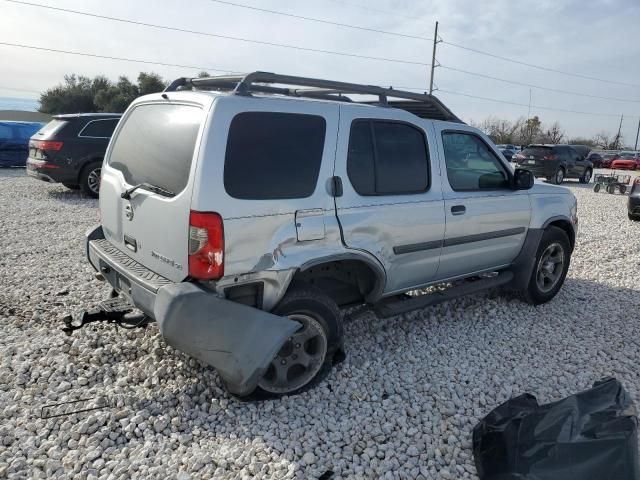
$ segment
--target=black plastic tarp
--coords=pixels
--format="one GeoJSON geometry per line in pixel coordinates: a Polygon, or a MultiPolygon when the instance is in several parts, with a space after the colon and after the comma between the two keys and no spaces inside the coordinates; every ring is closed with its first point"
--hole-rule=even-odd
{"type": "Polygon", "coordinates": [[[628,394],[616,379],[608,378],[594,383],[592,388],[553,403],[539,405],[535,397],[529,394],[523,394],[506,402],[495,409],[473,429],[473,450],[477,469],[480,480],[640,480],[640,472],[638,464],[637,421],[635,408],[628,394]]]}

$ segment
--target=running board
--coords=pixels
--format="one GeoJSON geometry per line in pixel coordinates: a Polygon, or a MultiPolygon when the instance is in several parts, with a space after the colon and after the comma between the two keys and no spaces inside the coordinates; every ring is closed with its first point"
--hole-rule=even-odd
{"type": "Polygon", "coordinates": [[[511,282],[514,277],[513,271],[504,271],[495,276],[472,281],[468,281],[452,287],[443,291],[411,297],[405,295],[386,298],[372,306],[374,311],[381,319],[424,308],[459,297],[480,292],[489,289],[498,287],[511,282]]]}

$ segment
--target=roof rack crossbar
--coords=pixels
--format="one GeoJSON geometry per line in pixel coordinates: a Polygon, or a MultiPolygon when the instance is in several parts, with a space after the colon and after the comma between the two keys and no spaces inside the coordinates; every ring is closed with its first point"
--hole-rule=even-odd
{"type": "MultiPolygon", "coordinates": [[[[227,75],[199,78],[180,78],[171,83],[164,91],[173,91],[183,88],[195,88],[223,90],[230,91],[238,95],[249,95],[253,92],[258,93],[264,93],[347,102],[356,101],[344,95],[368,95],[377,96],[379,105],[401,108],[405,105],[418,107],[422,104],[429,111],[437,111],[439,115],[432,114],[429,116],[457,122],[461,122],[438,98],[426,93],[418,93],[371,85],[367,85],[320,79],[279,74],[268,72],[257,71],[242,75],[227,75]],[[388,102],[390,98],[409,100],[409,102],[388,102]],[[284,86],[307,87],[305,88],[289,88],[284,86]]],[[[363,101],[358,103],[372,103],[363,101]]]]}

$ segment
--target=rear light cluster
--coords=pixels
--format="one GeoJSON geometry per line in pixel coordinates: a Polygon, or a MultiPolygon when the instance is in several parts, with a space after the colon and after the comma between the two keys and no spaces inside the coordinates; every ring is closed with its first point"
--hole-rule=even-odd
{"type": "Polygon", "coordinates": [[[58,151],[62,149],[63,145],[63,141],[53,141],[35,140],[31,142],[35,148],[46,151],[58,151]]]}
{"type": "Polygon", "coordinates": [[[194,278],[204,280],[213,280],[221,278],[224,274],[224,235],[223,222],[221,217],[218,213],[210,212],[203,212],[191,211],[189,223],[189,275],[194,278]]]}
{"type": "Polygon", "coordinates": [[[550,155],[546,155],[542,158],[545,160],[557,160],[558,158],[556,154],[548,154],[550,155]]]}

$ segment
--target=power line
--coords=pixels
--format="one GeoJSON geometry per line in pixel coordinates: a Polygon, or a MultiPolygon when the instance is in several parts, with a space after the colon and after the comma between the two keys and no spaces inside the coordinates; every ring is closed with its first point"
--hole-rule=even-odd
{"type": "Polygon", "coordinates": [[[192,69],[212,71],[224,73],[240,73],[232,71],[217,68],[198,66],[175,64],[163,62],[145,60],[111,56],[75,51],[55,49],[51,48],[29,45],[9,43],[0,41],[0,45],[29,49],[59,53],[81,56],[114,60],[136,63],[157,65],[192,69]]]}
{"type": "Polygon", "coordinates": [[[529,63],[498,55],[488,52],[472,48],[446,41],[442,41],[442,43],[448,45],[465,50],[479,54],[499,59],[505,61],[521,65],[546,71],[589,80],[612,84],[634,87],[639,88],[640,84],[633,84],[604,79],[596,77],[564,71],[544,66],[529,63]]]}
{"type": "Polygon", "coordinates": [[[640,103],[640,100],[626,99],[613,97],[609,97],[587,94],[571,91],[547,87],[510,80],[470,71],[444,65],[439,65],[439,67],[449,70],[475,76],[489,79],[511,84],[517,85],[549,91],[566,94],[586,97],[600,99],[624,102],[627,103],[631,102],[636,103],[640,103]]]}
{"type": "Polygon", "coordinates": [[[287,44],[263,41],[199,31],[137,21],[76,10],[50,6],[18,0],[3,0],[11,3],[41,8],[53,10],[107,20],[159,29],[175,31],[243,42],[297,50],[318,53],[371,60],[383,61],[404,64],[424,66],[428,66],[427,63],[383,57],[369,56],[337,51],[318,49],[287,44]]]}
{"type": "Polygon", "coordinates": [[[261,12],[289,17],[297,19],[330,25],[348,28],[365,31],[389,35],[413,39],[431,41],[432,39],[426,37],[406,34],[377,29],[332,21],[318,18],[305,16],[279,11],[252,6],[223,0],[209,0],[215,3],[237,7],[261,12]]]}
{"type": "MultiPolygon", "coordinates": [[[[478,96],[464,93],[440,89],[439,91],[445,93],[467,97],[477,99],[524,107],[530,106],[527,104],[520,103],[503,100],[487,97],[478,96]]],[[[598,116],[618,117],[618,114],[611,114],[596,112],[577,111],[536,105],[531,105],[531,107],[543,110],[557,111],[560,112],[578,114],[598,116]]]]}

